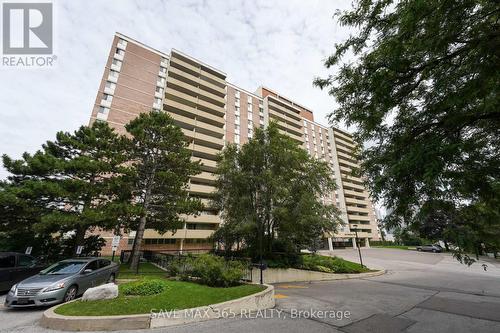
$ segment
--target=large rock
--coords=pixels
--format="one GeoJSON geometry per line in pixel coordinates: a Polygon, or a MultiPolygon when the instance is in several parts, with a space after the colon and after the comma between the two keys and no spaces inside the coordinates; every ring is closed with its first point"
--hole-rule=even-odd
{"type": "Polygon", "coordinates": [[[116,284],[112,283],[109,283],[102,285],[92,288],[87,289],[84,293],[82,297],[82,301],[90,301],[104,299],[112,299],[118,297],[118,287],[116,284]]]}

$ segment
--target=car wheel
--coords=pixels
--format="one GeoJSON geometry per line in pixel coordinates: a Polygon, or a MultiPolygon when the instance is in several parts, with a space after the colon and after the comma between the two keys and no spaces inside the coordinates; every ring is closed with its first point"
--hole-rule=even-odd
{"type": "Polygon", "coordinates": [[[432,251],[433,253],[437,253],[437,250],[433,249],[432,251]]]}
{"type": "Polygon", "coordinates": [[[63,302],[68,302],[75,299],[77,295],[77,287],[75,286],[70,286],[66,292],[64,297],[63,302]]]}
{"type": "Polygon", "coordinates": [[[113,272],[109,277],[107,283],[115,283],[115,275],[113,272]]]}
{"type": "Polygon", "coordinates": [[[421,248],[417,248],[417,251],[421,252],[423,250],[421,248]]]}

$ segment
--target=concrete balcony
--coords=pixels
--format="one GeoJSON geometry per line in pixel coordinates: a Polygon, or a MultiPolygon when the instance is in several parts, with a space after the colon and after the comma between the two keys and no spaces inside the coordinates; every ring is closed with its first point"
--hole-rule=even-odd
{"type": "Polygon", "coordinates": [[[300,115],[300,111],[294,107],[289,105],[284,104],[284,102],[274,97],[269,95],[268,98],[268,102],[269,108],[273,108],[285,113],[287,116],[295,120],[302,126],[302,118],[300,115]]]}
{"type": "Polygon", "coordinates": [[[210,172],[215,172],[217,169],[217,162],[215,161],[197,157],[192,156],[191,159],[193,161],[200,161],[202,164],[202,170],[210,172]]]}
{"type": "Polygon", "coordinates": [[[102,113],[98,112],[96,116],[97,119],[101,120],[106,121],[108,117],[108,113],[102,113]]]}
{"type": "Polygon", "coordinates": [[[110,68],[115,71],[118,71],[118,73],[121,69],[121,65],[111,64],[110,68]]]}
{"type": "Polygon", "coordinates": [[[211,83],[207,81],[202,79],[198,76],[195,76],[187,72],[181,70],[175,67],[171,66],[169,70],[169,73],[175,74],[185,79],[186,80],[185,82],[189,84],[193,84],[205,86],[206,88],[211,89],[218,92],[222,94],[225,94],[225,88],[211,83]]]}
{"type": "Polygon", "coordinates": [[[370,216],[366,216],[356,215],[348,214],[348,217],[349,221],[363,221],[370,222],[371,220],[370,216]]]}
{"type": "Polygon", "coordinates": [[[221,76],[215,75],[210,72],[206,70],[204,65],[199,63],[198,62],[196,66],[183,60],[174,54],[173,54],[170,61],[180,65],[183,67],[196,73],[199,73],[203,75],[224,85],[225,85],[225,77],[221,77],[222,75],[221,76]]]}
{"type": "Polygon", "coordinates": [[[348,190],[344,189],[344,193],[350,195],[358,197],[361,197],[366,198],[366,196],[364,192],[357,192],[352,190],[348,190]]]}
{"type": "Polygon", "coordinates": [[[207,182],[205,183],[213,184],[216,180],[216,176],[212,173],[204,171],[192,177],[191,176],[191,180],[199,182],[207,182]]]}
{"type": "Polygon", "coordinates": [[[122,54],[115,53],[113,57],[113,58],[118,60],[123,61],[124,57],[124,55],[122,54]]]}
{"type": "Polygon", "coordinates": [[[115,91],[114,89],[108,87],[104,87],[104,93],[108,94],[109,95],[113,95],[115,91]]]}
{"type": "Polygon", "coordinates": [[[170,231],[163,234],[161,234],[152,229],[146,229],[144,233],[144,238],[170,239],[174,239],[195,238],[202,239],[210,237],[213,234],[214,230],[197,230],[183,229],[179,229],[174,233],[170,231]]]}
{"type": "Polygon", "coordinates": [[[188,130],[184,128],[181,128],[181,129],[186,137],[199,141],[215,146],[220,149],[222,149],[224,145],[224,143],[223,139],[193,131],[194,130],[188,130]]]}
{"type": "Polygon", "coordinates": [[[344,189],[348,187],[355,189],[356,189],[360,190],[365,191],[365,187],[361,185],[356,184],[348,181],[349,180],[343,179],[342,178],[343,182],[344,189]]]}
{"type": "Polygon", "coordinates": [[[225,115],[225,111],[224,107],[220,106],[210,102],[200,99],[198,99],[198,104],[202,107],[209,109],[213,113],[216,115],[223,116],[225,115]]]}
{"type": "Polygon", "coordinates": [[[302,128],[302,124],[300,119],[298,115],[293,111],[285,108],[277,104],[273,103],[269,103],[269,113],[275,115],[288,122],[292,123],[295,127],[300,128],[302,128]]]}
{"type": "Polygon", "coordinates": [[[362,213],[369,214],[370,212],[371,211],[367,208],[358,207],[354,206],[347,206],[346,209],[348,214],[357,213],[362,213]]]}
{"type": "Polygon", "coordinates": [[[109,108],[111,107],[112,100],[106,100],[102,99],[100,103],[101,106],[109,108]]]}
{"type": "Polygon", "coordinates": [[[366,205],[367,207],[369,206],[369,202],[365,199],[362,200],[348,197],[345,197],[345,199],[346,203],[355,204],[366,205]]]}
{"type": "Polygon", "coordinates": [[[186,222],[191,223],[215,223],[219,224],[222,222],[219,216],[220,215],[202,215],[196,216],[190,215],[188,216],[181,216],[186,222]]]}
{"type": "Polygon", "coordinates": [[[189,192],[195,194],[203,194],[207,195],[213,194],[213,193],[216,189],[214,186],[198,184],[191,184],[193,183],[189,184],[189,192]]]}
{"type": "Polygon", "coordinates": [[[108,81],[115,83],[117,83],[118,79],[118,76],[114,76],[110,74],[109,73],[107,80],[108,81]]]}
{"type": "Polygon", "coordinates": [[[303,143],[303,139],[302,137],[289,132],[281,129],[279,129],[279,131],[280,133],[288,136],[300,142],[301,143],[303,143]]]}
{"type": "Polygon", "coordinates": [[[339,151],[337,151],[337,155],[340,157],[342,157],[346,159],[353,160],[355,160],[355,156],[352,154],[347,154],[343,152],[339,151]]]}
{"type": "Polygon", "coordinates": [[[341,136],[340,138],[336,136],[336,133],[334,133],[335,141],[338,144],[342,144],[348,147],[353,150],[357,148],[355,144],[351,141],[344,140],[341,136]]]}
{"type": "Polygon", "coordinates": [[[124,41],[119,41],[117,44],[117,48],[124,50],[126,50],[127,45],[127,41],[123,40],[124,41]]]}
{"type": "Polygon", "coordinates": [[[193,64],[188,63],[183,60],[179,58],[174,55],[172,55],[172,57],[170,59],[170,63],[179,65],[193,72],[197,73],[201,73],[201,69],[200,65],[196,66],[192,65],[193,64]]]}
{"type": "Polygon", "coordinates": [[[349,142],[354,144],[353,138],[350,136],[340,131],[336,130],[334,130],[334,136],[338,137],[344,140],[345,141],[349,142]]]}
{"type": "Polygon", "coordinates": [[[339,165],[341,172],[345,174],[349,175],[349,177],[351,177],[350,174],[351,174],[353,170],[350,168],[345,166],[339,165]]]}
{"type": "Polygon", "coordinates": [[[162,78],[162,79],[157,80],[156,85],[156,86],[164,88],[165,86],[165,84],[166,80],[162,78]]]}
{"type": "Polygon", "coordinates": [[[356,163],[354,163],[345,159],[339,158],[339,164],[344,164],[346,166],[353,168],[359,168],[359,165],[356,163]]]}
{"type": "Polygon", "coordinates": [[[191,143],[188,148],[191,150],[215,157],[222,151],[219,149],[210,148],[199,144],[193,143],[191,143]]]}

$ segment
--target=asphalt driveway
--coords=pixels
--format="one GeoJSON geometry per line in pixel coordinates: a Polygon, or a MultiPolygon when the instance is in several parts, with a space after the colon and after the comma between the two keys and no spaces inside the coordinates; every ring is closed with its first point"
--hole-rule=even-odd
{"type": "MultiPolygon", "coordinates": [[[[166,329],[149,330],[155,332],[189,332],[198,331],[206,333],[235,332],[241,333],[250,332],[385,332],[451,332],[455,333],[468,332],[500,332],[500,263],[492,261],[484,262],[489,265],[486,271],[478,263],[469,268],[460,264],[447,254],[420,253],[413,251],[371,248],[362,250],[364,263],[370,267],[388,269],[387,274],[372,278],[311,283],[289,283],[276,285],[277,305],[275,310],[251,317],[217,320],[166,329]]],[[[43,310],[8,310],[0,306],[0,332],[56,332],[40,328],[37,324],[43,310]]],[[[337,250],[333,254],[354,261],[358,261],[358,253],[353,250],[337,250]]],[[[1,303],[4,297],[0,296],[1,303]]]]}

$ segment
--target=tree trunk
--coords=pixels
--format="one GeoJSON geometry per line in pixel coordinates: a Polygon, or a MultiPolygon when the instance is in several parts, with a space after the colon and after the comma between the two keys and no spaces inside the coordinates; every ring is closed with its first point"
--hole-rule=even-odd
{"type": "Polygon", "coordinates": [[[447,241],[444,241],[445,248],[448,253],[449,251],[449,245],[447,241]]]}
{"type": "Polygon", "coordinates": [[[140,259],[140,255],[141,245],[145,229],[146,223],[146,215],[145,215],[141,217],[137,232],[136,233],[135,241],[133,247],[131,257],[130,269],[133,271],[137,271],[140,259]]]}
{"type": "Polygon", "coordinates": [[[136,231],[136,236],[132,251],[131,257],[132,257],[130,265],[130,269],[133,271],[138,272],[139,263],[140,259],[140,252],[144,233],[146,225],[147,217],[148,210],[151,191],[151,187],[152,186],[148,185],[144,198],[144,209],[143,216],[141,217],[137,232],[136,231]]]}
{"type": "Polygon", "coordinates": [[[76,256],[78,246],[83,246],[84,244],[86,230],[83,226],[79,225],[78,225],[75,231],[75,243],[74,252],[73,252],[76,256]]]}

